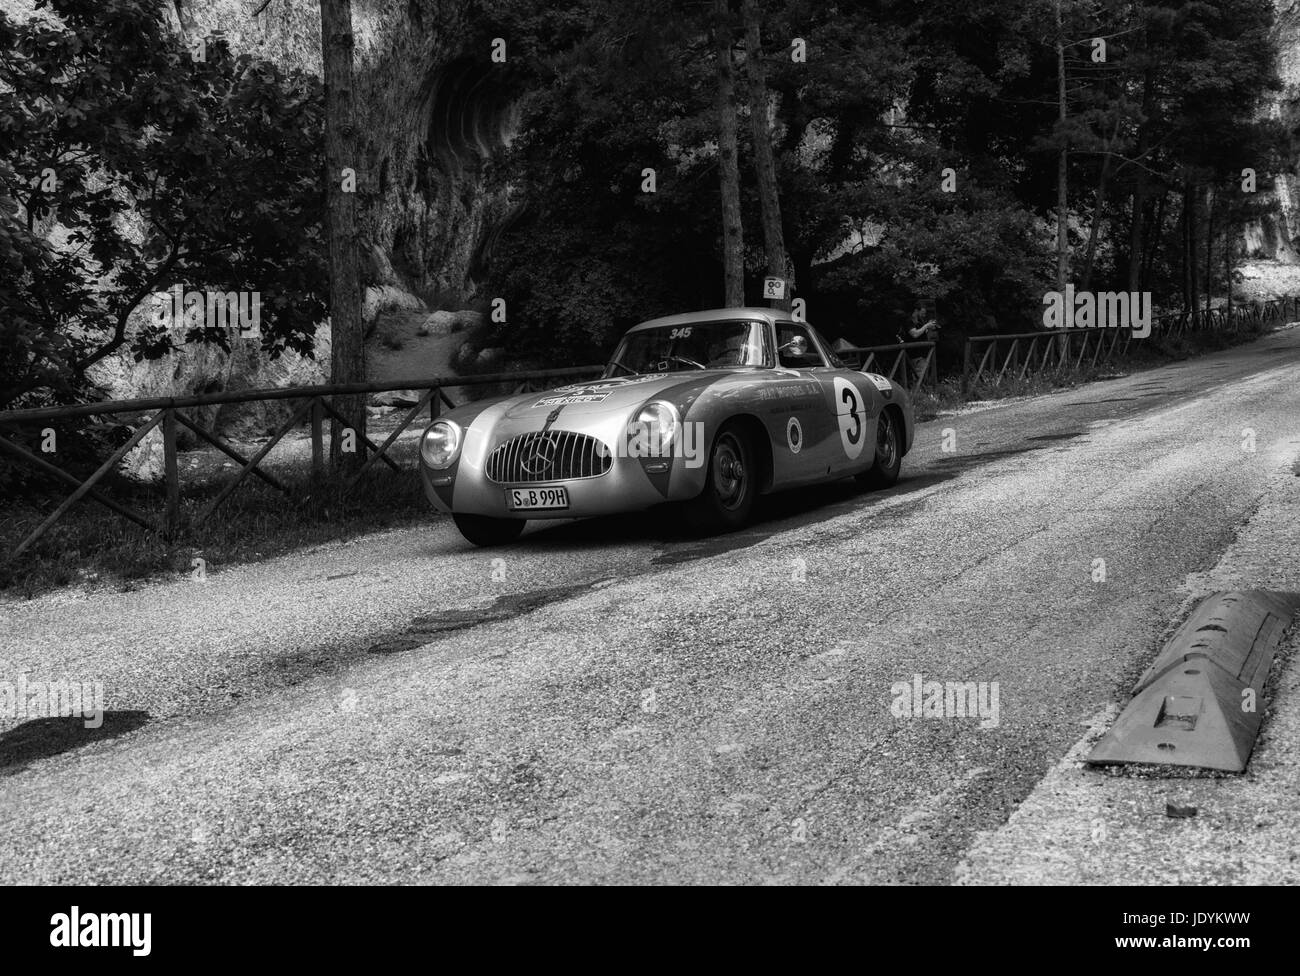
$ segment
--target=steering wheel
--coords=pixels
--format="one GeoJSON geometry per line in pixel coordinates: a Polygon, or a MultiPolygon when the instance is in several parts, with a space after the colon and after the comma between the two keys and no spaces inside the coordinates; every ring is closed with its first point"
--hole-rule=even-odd
{"type": "Polygon", "coordinates": [[[699,369],[704,370],[708,368],[703,364],[690,358],[678,355],[670,355],[665,358],[669,361],[676,361],[685,363],[699,369]]]}

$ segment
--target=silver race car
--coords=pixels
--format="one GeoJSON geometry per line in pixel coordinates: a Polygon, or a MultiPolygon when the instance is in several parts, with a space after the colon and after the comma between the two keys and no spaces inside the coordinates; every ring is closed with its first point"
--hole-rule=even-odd
{"type": "Polygon", "coordinates": [[[425,491],[435,508],[451,514],[465,538],[483,547],[517,539],[528,519],[572,518],[635,511],[675,501],[692,527],[701,532],[730,531],[746,523],[758,494],[852,477],[868,487],[886,487],[897,481],[902,458],[912,445],[915,421],[909,394],[884,377],[847,368],[809,325],[771,309],[731,308],[658,318],[635,326],[622,338],[601,379],[503,399],[466,404],[435,420],[423,434],[419,456],[425,491]]]}

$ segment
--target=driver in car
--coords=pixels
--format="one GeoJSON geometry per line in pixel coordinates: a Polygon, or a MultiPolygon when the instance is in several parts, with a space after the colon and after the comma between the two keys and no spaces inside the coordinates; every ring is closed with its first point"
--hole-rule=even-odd
{"type": "Polygon", "coordinates": [[[707,366],[711,368],[721,368],[746,365],[749,360],[750,352],[747,340],[748,330],[742,330],[715,341],[709,345],[707,366]]]}

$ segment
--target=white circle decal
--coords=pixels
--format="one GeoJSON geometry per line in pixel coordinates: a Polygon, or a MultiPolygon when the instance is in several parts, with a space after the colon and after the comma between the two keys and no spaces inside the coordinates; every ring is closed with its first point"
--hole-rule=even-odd
{"type": "Polygon", "coordinates": [[[792,453],[797,454],[801,451],[803,442],[803,436],[801,424],[796,417],[790,416],[787,426],[787,437],[788,445],[792,453]]]}
{"type": "Polygon", "coordinates": [[[834,385],[838,424],[842,445],[848,459],[855,459],[861,454],[865,438],[865,411],[861,394],[853,384],[841,377],[834,377],[834,385]]]}
{"type": "Polygon", "coordinates": [[[871,373],[865,373],[866,376],[879,391],[884,392],[892,391],[892,384],[889,379],[879,374],[871,373]]]}

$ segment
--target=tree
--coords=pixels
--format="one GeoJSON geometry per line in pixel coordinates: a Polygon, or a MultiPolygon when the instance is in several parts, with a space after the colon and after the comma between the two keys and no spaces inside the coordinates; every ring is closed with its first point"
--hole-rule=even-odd
{"type": "Polygon", "coordinates": [[[714,31],[717,80],[715,109],[717,123],[724,279],[724,302],[727,307],[744,307],[744,249],[740,197],[737,103],[735,95],[732,14],[728,0],[714,0],[714,31]]]}
{"type": "Polygon", "coordinates": [[[174,285],[259,293],[261,345],[273,358],[287,348],[309,353],[324,306],[324,259],[320,239],[321,194],[317,171],[321,142],[321,92],[315,80],[245,56],[233,57],[220,39],[187,49],[166,25],[158,0],[51,0],[57,24],[35,19],[14,25],[0,12],[0,260],[0,406],[69,401],[87,395],[91,366],[129,347],[139,359],[161,356],[185,340],[228,345],[228,333],[193,323],[182,332],[158,323],[129,334],[131,316],[153,295],[174,285]]]}
{"type": "MultiPolygon", "coordinates": [[[[325,170],[330,261],[331,381],[337,384],[365,381],[365,370],[356,194],[360,158],[356,150],[356,135],[352,84],[354,47],[350,0],[321,0],[323,63],[325,90],[325,170]]],[[[361,465],[361,446],[366,430],[365,395],[335,396],[333,405],[355,430],[355,451],[345,458],[339,423],[333,424],[331,441],[331,458],[336,462],[347,460],[353,467],[361,465]]]]}
{"type": "MultiPolygon", "coordinates": [[[[763,59],[760,16],[755,0],[745,0],[743,5],[749,107],[752,131],[754,168],[761,211],[768,274],[786,279],[793,284],[793,272],[785,249],[779,189],[769,118],[770,96],[763,59]]],[[[788,310],[792,304],[788,294],[779,306],[788,310]]]]}

